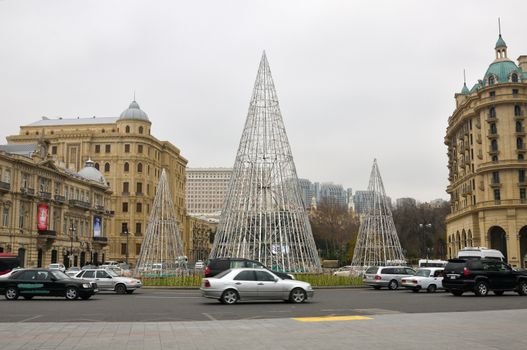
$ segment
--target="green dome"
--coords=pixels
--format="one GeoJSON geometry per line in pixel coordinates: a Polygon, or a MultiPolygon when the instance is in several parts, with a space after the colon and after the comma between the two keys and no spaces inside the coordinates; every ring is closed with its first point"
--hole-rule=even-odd
{"type": "Polygon", "coordinates": [[[513,62],[508,60],[493,62],[489,67],[484,77],[485,82],[491,74],[497,77],[497,81],[494,83],[503,83],[509,81],[509,75],[513,72],[517,72],[520,78],[520,70],[517,65],[513,62]]]}
{"type": "Polygon", "coordinates": [[[507,46],[504,40],[503,40],[501,35],[499,35],[499,37],[496,43],[495,48],[496,49],[501,47],[505,47],[506,48],[507,46]]]}

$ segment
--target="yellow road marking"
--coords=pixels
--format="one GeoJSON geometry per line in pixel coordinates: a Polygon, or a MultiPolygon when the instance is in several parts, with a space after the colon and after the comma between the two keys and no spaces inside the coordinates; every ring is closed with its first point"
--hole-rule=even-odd
{"type": "Polygon", "coordinates": [[[294,318],[292,319],[301,322],[320,322],[341,321],[363,320],[371,320],[374,318],[363,316],[324,316],[320,317],[302,317],[294,318]]]}

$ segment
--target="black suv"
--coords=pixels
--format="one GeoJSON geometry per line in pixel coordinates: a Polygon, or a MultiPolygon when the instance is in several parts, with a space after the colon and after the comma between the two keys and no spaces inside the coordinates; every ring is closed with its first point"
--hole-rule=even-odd
{"type": "Polygon", "coordinates": [[[506,291],[515,291],[521,295],[527,295],[527,271],[515,271],[508,265],[501,261],[487,259],[475,260],[453,259],[448,261],[444,271],[443,287],[454,295],[459,296],[468,291],[473,292],[478,296],[486,296],[491,289],[495,295],[501,295],[506,291]]]}
{"type": "Polygon", "coordinates": [[[205,267],[204,272],[205,277],[212,277],[226,270],[233,268],[262,268],[267,270],[271,272],[279,277],[283,279],[294,279],[292,275],[282,272],[274,271],[268,268],[258,261],[241,258],[219,258],[215,259],[210,259],[205,267]]]}

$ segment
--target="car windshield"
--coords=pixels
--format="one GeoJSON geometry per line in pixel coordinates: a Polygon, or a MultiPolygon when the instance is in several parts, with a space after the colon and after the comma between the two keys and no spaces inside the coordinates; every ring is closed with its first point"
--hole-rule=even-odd
{"type": "Polygon", "coordinates": [[[427,269],[419,269],[415,274],[415,276],[428,277],[430,276],[431,270],[427,269]]]}
{"type": "Polygon", "coordinates": [[[56,279],[59,280],[70,279],[70,277],[64,273],[60,271],[56,270],[58,271],[51,271],[51,272],[56,279]]]}
{"type": "Polygon", "coordinates": [[[110,269],[105,269],[106,272],[113,277],[118,277],[119,275],[117,273],[110,269]]]}

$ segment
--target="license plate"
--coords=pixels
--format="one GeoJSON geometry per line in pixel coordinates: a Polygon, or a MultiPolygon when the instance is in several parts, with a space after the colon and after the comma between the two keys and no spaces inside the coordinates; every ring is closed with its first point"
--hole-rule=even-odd
{"type": "Polygon", "coordinates": [[[94,292],[98,292],[99,290],[98,289],[94,289],[94,292]]]}
{"type": "Polygon", "coordinates": [[[456,279],[458,277],[454,275],[450,275],[452,276],[448,276],[452,279],[456,279]]]}

